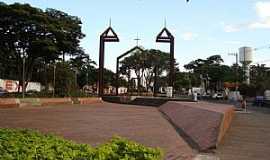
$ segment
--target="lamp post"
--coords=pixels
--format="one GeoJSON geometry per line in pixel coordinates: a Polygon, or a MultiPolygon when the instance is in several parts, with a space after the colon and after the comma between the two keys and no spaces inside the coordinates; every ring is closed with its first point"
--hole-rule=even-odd
{"type": "Polygon", "coordinates": [[[88,76],[89,76],[87,71],[86,76],[86,84],[88,88],[89,82],[88,84],[89,79],[88,76]]]}
{"type": "Polygon", "coordinates": [[[53,97],[55,97],[55,91],[56,77],[56,64],[54,64],[53,69],[54,67],[53,77],[54,75],[53,80],[53,97]]]}
{"type": "Polygon", "coordinates": [[[23,61],[22,74],[22,98],[25,98],[25,53],[23,56],[23,61]]]}

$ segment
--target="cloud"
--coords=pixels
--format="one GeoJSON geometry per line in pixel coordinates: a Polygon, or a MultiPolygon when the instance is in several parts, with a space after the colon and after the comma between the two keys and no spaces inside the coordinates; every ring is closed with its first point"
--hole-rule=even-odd
{"type": "Polygon", "coordinates": [[[269,1],[267,2],[257,2],[255,6],[256,10],[256,13],[259,19],[257,21],[253,22],[251,22],[248,26],[249,29],[266,29],[270,28],[270,3],[269,1]]]}
{"type": "Polygon", "coordinates": [[[258,1],[260,2],[256,2],[255,5],[256,14],[258,18],[256,20],[252,21],[242,24],[227,24],[227,25],[223,22],[221,23],[223,26],[225,32],[237,32],[242,30],[243,29],[270,29],[270,2],[268,1],[258,1]]]}
{"type": "Polygon", "coordinates": [[[270,16],[270,3],[269,1],[267,2],[257,2],[256,5],[256,12],[259,17],[263,19],[265,18],[269,18],[270,16]]]}
{"type": "Polygon", "coordinates": [[[248,27],[250,29],[270,29],[270,18],[267,18],[267,19],[255,22],[249,24],[248,27]]]}
{"type": "Polygon", "coordinates": [[[198,34],[191,32],[186,32],[182,34],[182,38],[186,41],[190,41],[196,39],[198,36],[198,34]]]}
{"type": "Polygon", "coordinates": [[[232,40],[230,41],[226,41],[223,43],[233,45],[239,45],[243,43],[240,41],[236,41],[232,40]]]}
{"type": "Polygon", "coordinates": [[[240,27],[235,25],[224,25],[224,31],[227,32],[236,32],[240,31],[240,27]]]}

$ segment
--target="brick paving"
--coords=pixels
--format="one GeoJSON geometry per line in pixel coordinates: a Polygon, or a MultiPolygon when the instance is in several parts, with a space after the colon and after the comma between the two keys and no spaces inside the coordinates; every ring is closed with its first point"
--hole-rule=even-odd
{"type": "Polygon", "coordinates": [[[186,138],[187,142],[189,142],[192,146],[200,151],[207,151],[215,148],[223,137],[229,127],[234,114],[234,110],[232,106],[229,105],[200,102],[196,103],[192,102],[167,102],[166,104],[160,107],[160,111],[164,113],[168,118],[175,126],[181,135],[186,138]]]}
{"type": "Polygon", "coordinates": [[[270,109],[258,108],[252,109],[250,114],[241,113],[237,113],[232,123],[232,127],[230,128],[228,133],[225,137],[223,144],[219,146],[216,152],[216,156],[217,156],[222,160],[270,160],[270,109]]]}
{"type": "Polygon", "coordinates": [[[192,159],[195,153],[185,141],[179,136],[175,130],[156,108],[136,106],[123,105],[107,103],[101,103],[84,106],[80,105],[68,106],[29,107],[9,109],[0,109],[0,127],[5,128],[27,128],[36,129],[46,133],[53,133],[75,141],[81,143],[86,143],[95,146],[105,142],[115,135],[121,136],[152,147],[161,147],[166,153],[166,159],[171,160],[185,160],[192,159]]]}

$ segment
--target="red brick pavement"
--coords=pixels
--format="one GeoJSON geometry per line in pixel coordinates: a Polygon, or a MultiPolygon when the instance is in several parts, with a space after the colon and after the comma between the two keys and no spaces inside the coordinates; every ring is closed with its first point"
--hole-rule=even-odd
{"type": "Polygon", "coordinates": [[[39,107],[17,108],[0,110],[0,127],[9,128],[28,128],[37,129],[43,132],[48,132],[57,134],[71,140],[81,143],[86,143],[94,146],[106,142],[114,135],[121,136],[152,147],[161,147],[166,153],[166,159],[173,160],[192,159],[195,153],[190,147],[177,133],[167,120],[165,120],[159,111],[155,108],[123,105],[107,103],[98,103],[85,106],[78,105],[68,106],[57,106],[39,107]]]}
{"type": "Polygon", "coordinates": [[[168,102],[159,108],[175,126],[179,131],[179,133],[186,137],[190,144],[197,148],[198,150],[205,151],[216,147],[225,134],[230,125],[232,119],[233,113],[233,109],[231,106],[227,105],[209,103],[199,102],[201,103],[187,102],[168,102]]]}

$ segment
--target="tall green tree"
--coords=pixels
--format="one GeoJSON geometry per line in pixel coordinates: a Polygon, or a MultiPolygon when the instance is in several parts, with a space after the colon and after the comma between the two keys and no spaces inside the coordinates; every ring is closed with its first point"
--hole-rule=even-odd
{"type": "MultiPolygon", "coordinates": [[[[0,2],[0,48],[1,64],[4,64],[8,62],[13,62],[16,71],[15,75],[17,75],[16,79],[19,79],[21,85],[22,83],[22,69],[23,59],[25,59],[25,72],[26,84],[31,80],[34,68],[38,63],[44,61],[45,64],[55,61],[61,55],[67,54],[72,55],[80,54],[79,41],[85,36],[81,31],[81,22],[79,18],[67,14],[63,12],[52,9],[48,9],[44,11],[38,8],[34,8],[28,4],[21,4],[17,3],[9,5],[0,2]]],[[[4,69],[9,70],[9,67],[4,69]]]]}
{"type": "Polygon", "coordinates": [[[192,61],[184,66],[187,70],[192,71],[193,74],[197,77],[198,81],[202,81],[204,85],[206,90],[211,89],[217,91],[217,90],[222,88],[223,86],[223,82],[228,81],[234,81],[234,72],[232,68],[228,66],[224,65],[222,65],[223,61],[222,57],[219,55],[215,55],[211,56],[206,59],[199,59],[192,61]],[[210,82],[210,84],[207,83],[210,82]]]}
{"type": "MultiPolygon", "coordinates": [[[[152,86],[156,84],[157,89],[158,87],[162,85],[158,83],[158,79],[163,76],[168,74],[170,65],[169,66],[170,57],[169,53],[163,52],[159,50],[151,49],[150,50],[138,51],[136,51],[129,56],[124,58],[120,63],[121,65],[120,69],[120,73],[126,75],[129,82],[131,79],[131,75],[132,71],[135,73],[137,81],[137,85],[139,90],[142,89],[141,83],[143,78],[145,84],[146,90],[150,90],[152,86]]],[[[179,64],[175,63],[176,70],[178,70],[177,65],[179,64]]]]}

